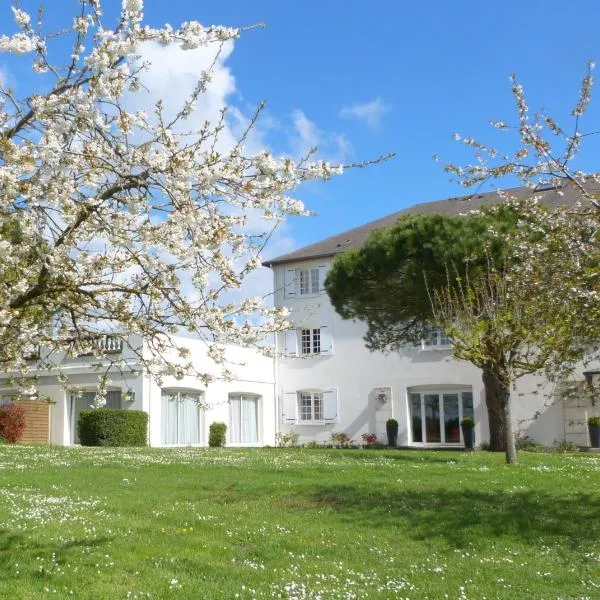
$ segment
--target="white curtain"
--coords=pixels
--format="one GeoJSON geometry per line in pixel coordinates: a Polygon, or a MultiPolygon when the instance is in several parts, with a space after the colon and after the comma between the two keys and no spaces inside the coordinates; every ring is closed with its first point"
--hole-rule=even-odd
{"type": "Polygon", "coordinates": [[[230,433],[229,438],[231,443],[244,443],[249,444],[254,443],[258,443],[258,397],[254,396],[238,395],[230,395],[230,433]]]}
{"type": "Polygon", "coordinates": [[[200,394],[196,393],[185,393],[163,390],[161,396],[161,442],[165,445],[192,445],[201,443],[200,424],[200,410],[199,406],[200,394]]]}

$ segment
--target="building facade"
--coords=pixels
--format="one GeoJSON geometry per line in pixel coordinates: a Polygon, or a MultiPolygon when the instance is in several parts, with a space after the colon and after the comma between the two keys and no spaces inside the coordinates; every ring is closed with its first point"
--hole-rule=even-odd
{"type": "MultiPolygon", "coordinates": [[[[219,379],[220,367],[211,360],[201,339],[182,338],[175,341],[189,349],[191,359],[197,370],[215,375],[215,380],[207,386],[195,377],[164,376],[160,382],[152,378],[138,357],[145,352],[144,339],[131,335],[126,343],[108,334],[97,339],[105,355],[101,361],[90,355],[65,354],[57,360],[56,369],[36,370],[39,400],[32,401],[30,412],[36,414],[35,436],[29,439],[64,445],[78,444],[77,415],[93,403],[99,376],[108,372],[110,381],[106,398],[108,407],[145,410],[149,415],[149,442],[151,446],[206,446],[210,422],[226,422],[228,446],[259,446],[276,444],[278,433],[297,432],[300,443],[331,441],[332,434],[339,431],[360,444],[362,434],[376,434],[379,441],[386,441],[386,421],[393,417],[399,424],[398,445],[410,447],[462,447],[464,443],[460,423],[464,417],[474,417],[476,445],[490,439],[481,372],[469,363],[452,359],[450,342],[441,331],[431,330],[427,338],[415,346],[406,346],[396,353],[371,352],[364,346],[365,324],[341,319],[333,308],[323,287],[327,273],[337,254],[349,248],[363,245],[372,230],[393,225],[404,214],[460,213],[498,199],[496,194],[483,194],[469,200],[455,199],[418,205],[271,260],[264,264],[273,270],[274,304],[288,308],[293,328],[276,336],[276,359],[266,358],[250,348],[230,347],[226,350],[236,379],[230,382],[219,379]],[[67,384],[60,380],[61,373],[69,379],[67,384]]],[[[588,446],[587,417],[600,414],[600,409],[576,393],[568,395],[539,376],[523,377],[513,389],[513,430],[546,445],[565,440],[581,446],[588,446]]],[[[564,204],[566,195],[550,189],[542,200],[549,205],[564,204]]],[[[0,401],[8,402],[17,390],[3,386],[0,401]]],[[[570,385],[573,390],[584,383],[583,367],[570,385]]],[[[529,192],[515,189],[513,195],[522,196],[529,192]]]]}
{"type": "MultiPolygon", "coordinates": [[[[137,356],[145,352],[144,340],[137,336],[129,336],[125,343],[114,336],[107,335],[98,337],[95,343],[101,344],[105,357],[100,360],[91,355],[71,355],[67,353],[57,359],[55,369],[37,370],[36,390],[41,402],[49,405],[46,436],[48,443],[62,445],[78,444],[77,421],[80,411],[91,407],[95,399],[99,378],[106,374],[108,378],[106,407],[141,410],[149,414],[148,438],[150,446],[206,446],[208,441],[208,428],[213,421],[227,423],[227,445],[232,446],[262,446],[274,443],[277,420],[275,410],[273,361],[252,350],[233,346],[228,348],[227,356],[235,367],[236,380],[227,381],[220,378],[220,367],[208,357],[204,343],[195,338],[177,338],[176,343],[189,349],[191,358],[197,369],[214,376],[215,380],[207,386],[202,380],[191,376],[178,377],[171,375],[162,377],[160,382],[153,378],[137,356]]],[[[1,401],[8,402],[18,391],[4,384],[1,401]]],[[[44,433],[39,430],[36,441],[43,441],[44,433]]]]}
{"type": "MultiPolygon", "coordinates": [[[[273,271],[276,305],[288,307],[293,329],[277,337],[277,399],[282,431],[297,431],[301,442],[330,440],[332,432],[343,432],[359,442],[363,433],[375,433],[380,441],[385,441],[386,421],[391,417],[399,422],[398,445],[412,447],[461,447],[464,443],[459,422],[470,415],[475,419],[475,437],[477,445],[490,439],[481,371],[472,364],[452,359],[450,342],[441,331],[431,330],[429,337],[416,346],[407,346],[395,353],[371,352],[365,346],[366,325],[360,322],[342,320],[333,308],[323,287],[326,275],[336,255],[349,248],[362,246],[372,230],[393,225],[399,217],[407,214],[462,213],[499,199],[496,193],[479,195],[466,203],[464,199],[454,199],[418,205],[271,260],[266,263],[273,271]]],[[[513,431],[547,445],[566,440],[581,446],[588,446],[587,417],[600,412],[599,408],[575,395],[566,399],[563,391],[541,377],[534,375],[521,378],[513,391],[513,431]]],[[[542,200],[550,206],[565,203],[565,194],[549,189],[542,200]]],[[[582,368],[572,385],[583,385],[582,368]]],[[[524,196],[528,190],[513,190],[513,196],[524,196]]]]}

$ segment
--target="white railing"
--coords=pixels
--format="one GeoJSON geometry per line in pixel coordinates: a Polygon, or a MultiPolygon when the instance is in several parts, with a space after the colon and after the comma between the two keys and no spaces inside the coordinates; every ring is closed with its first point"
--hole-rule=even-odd
{"type": "Polygon", "coordinates": [[[91,337],[78,343],[79,348],[83,348],[85,349],[75,350],[74,354],[79,357],[86,356],[90,356],[96,354],[117,354],[122,352],[123,348],[123,340],[116,335],[107,334],[91,337]]]}

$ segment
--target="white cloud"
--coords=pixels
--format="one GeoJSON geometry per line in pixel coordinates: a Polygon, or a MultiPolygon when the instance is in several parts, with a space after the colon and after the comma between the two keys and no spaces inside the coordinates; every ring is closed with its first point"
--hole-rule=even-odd
{"type": "MultiPolygon", "coordinates": [[[[234,42],[228,41],[213,66],[215,46],[185,52],[175,45],[165,47],[155,43],[144,44],[141,60],[152,64],[140,77],[146,91],[130,95],[126,101],[129,110],[144,109],[150,115],[153,111],[155,102],[161,98],[166,117],[173,117],[192,92],[203,70],[211,69],[212,77],[205,93],[200,95],[193,113],[180,125],[179,130],[199,130],[207,120],[214,126],[220,121],[222,107],[228,106],[228,117],[219,136],[217,149],[224,152],[232,148],[250,124],[255,108],[241,107],[233,104],[233,100],[241,98],[235,78],[226,63],[234,48],[234,42]]],[[[273,290],[272,270],[262,267],[247,276],[239,290],[233,289],[225,291],[220,302],[238,302],[245,297],[263,296],[273,290]]],[[[266,136],[268,132],[278,127],[277,122],[266,114],[253,128],[247,137],[244,146],[247,153],[252,154],[268,147],[266,136]]],[[[292,250],[296,244],[285,223],[281,223],[271,234],[263,256],[275,256],[292,250]]],[[[257,211],[244,211],[248,223],[244,229],[247,233],[255,235],[270,231],[274,224],[272,220],[266,222],[257,211]]],[[[307,119],[301,136],[309,138],[313,135],[319,137],[318,128],[307,119]],[[312,126],[314,133],[309,132],[312,126]]],[[[184,292],[191,296],[194,292],[190,282],[184,277],[183,284],[184,292]]],[[[240,269],[248,257],[234,260],[240,269]]]]}
{"type": "Polygon", "coordinates": [[[352,152],[352,146],[350,142],[343,134],[339,134],[332,132],[323,131],[300,110],[294,110],[291,116],[294,130],[289,139],[290,149],[295,158],[303,157],[313,148],[317,148],[316,158],[327,160],[336,163],[344,163],[352,152]]]}
{"type": "Polygon", "coordinates": [[[340,116],[346,118],[355,118],[364,120],[368,126],[374,128],[379,125],[384,114],[385,114],[391,110],[391,106],[384,103],[379,97],[374,100],[360,104],[356,104],[342,108],[339,113],[340,116]]]}

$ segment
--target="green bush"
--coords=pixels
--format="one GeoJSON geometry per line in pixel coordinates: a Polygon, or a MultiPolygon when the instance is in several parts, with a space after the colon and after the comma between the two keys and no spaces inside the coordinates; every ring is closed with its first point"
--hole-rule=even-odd
{"type": "Polygon", "coordinates": [[[461,426],[468,427],[473,427],[475,426],[475,422],[473,418],[474,417],[464,417],[461,422],[461,426]]]}
{"type": "Polygon", "coordinates": [[[579,447],[574,443],[570,441],[564,440],[559,441],[555,440],[553,447],[553,451],[557,453],[570,453],[579,451],[579,447]]]}
{"type": "Polygon", "coordinates": [[[135,446],[147,446],[147,435],[148,415],[145,411],[119,409],[99,408],[101,409],[85,410],[81,411],[77,424],[80,441],[83,446],[110,446],[114,447],[135,446]]]}
{"type": "Polygon", "coordinates": [[[227,425],[222,422],[214,422],[210,424],[209,431],[209,442],[208,440],[209,447],[223,447],[226,442],[226,435],[227,425]]]}
{"type": "Polygon", "coordinates": [[[286,433],[282,432],[278,432],[275,437],[277,447],[293,447],[297,446],[298,442],[300,436],[298,432],[292,430],[286,433]]]}
{"type": "Polygon", "coordinates": [[[316,449],[321,447],[321,446],[318,442],[314,440],[310,440],[310,441],[305,444],[304,443],[304,448],[311,449],[316,449]]]}
{"type": "Polygon", "coordinates": [[[590,417],[588,420],[588,425],[595,426],[600,426],[600,416],[593,416],[595,417],[590,417]]]}
{"type": "Polygon", "coordinates": [[[515,442],[517,450],[521,450],[529,452],[539,452],[537,453],[546,452],[549,450],[547,447],[528,436],[524,435],[517,435],[515,438],[515,442]]]}

